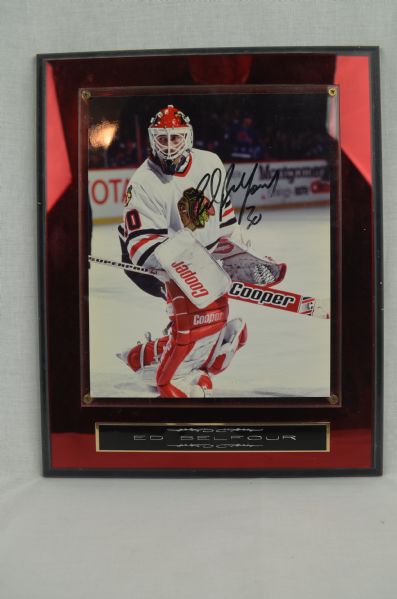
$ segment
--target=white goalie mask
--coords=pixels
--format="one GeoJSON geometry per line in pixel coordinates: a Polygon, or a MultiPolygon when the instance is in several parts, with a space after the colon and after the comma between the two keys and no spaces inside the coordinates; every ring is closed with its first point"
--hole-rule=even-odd
{"type": "Polygon", "coordinates": [[[148,129],[150,146],[154,159],[158,161],[163,171],[167,174],[174,174],[188,158],[193,145],[193,130],[190,124],[190,119],[172,105],[168,105],[167,107],[161,110],[152,118],[148,129]]]}

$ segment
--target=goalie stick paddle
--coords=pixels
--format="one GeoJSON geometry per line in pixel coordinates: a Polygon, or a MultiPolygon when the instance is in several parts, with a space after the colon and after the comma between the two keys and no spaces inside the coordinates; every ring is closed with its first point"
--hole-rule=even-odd
{"type": "MultiPolygon", "coordinates": [[[[306,296],[296,293],[274,288],[269,286],[265,287],[249,283],[234,281],[228,293],[229,298],[263,306],[270,307],[281,310],[324,319],[330,319],[329,300],[319,300],[311,296],[306,296]]],[[[156,269],[147,268],[127,263],[96,257],[89,255],[88,260],[93,263],[116,267],[121,269],[148,275],[159,276],[164,275],[164,271],[156,269]]]]}

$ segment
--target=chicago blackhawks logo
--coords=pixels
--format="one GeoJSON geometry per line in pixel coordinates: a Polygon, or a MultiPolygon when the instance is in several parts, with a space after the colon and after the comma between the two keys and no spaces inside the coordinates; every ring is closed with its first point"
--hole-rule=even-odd
{"type": "Polygon", "coordinates": [[[204,228],[209,219],[209,217],[215,214],[214,208],[208,198],[204,196],[203,192],[192,187],[185,190],[182,197],[178,203],[178,208],[183,226],[193,231],[197,228],[204,228]]]}
{"type": "Polygon", "coordinates": [[[126,193],[124,195],[123,200],[124,206],[128,206],[132,198],[132,186],[130,185],[127,189],[126,193]]]}

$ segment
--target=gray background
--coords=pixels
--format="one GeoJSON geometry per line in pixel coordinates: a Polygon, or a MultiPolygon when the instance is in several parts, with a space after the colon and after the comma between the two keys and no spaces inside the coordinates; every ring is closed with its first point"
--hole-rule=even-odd
{"type": "Polygon", "coordinates": [[[395,191],[397,180],[395,165],[397,116],[396,111],[397,84],[396,57],[397,3],[391,0],[315,1],[158,1],[88,0],[80,2],[0,0],[1,94],[0,104],[1,284],[0,367],[1,371],[0,452],[0,585],[4,599],[40,599],[132,597],[137,598],[260,598],[366,598],[389,599],[396,597],[397,469],[397,411],[394,391],[396,379],[393,364],[397,348],[395,307],[397,249],[395,191]],[[319,45],[380,45],[381,53],[383,141],[386,329],[385,340],[385,473],[384,478],[276,480],[66,480],[41,478],[41,456],[37,306],[35,162],[35,57],[36,53],[171,48],[245,46],[319,45]]]}

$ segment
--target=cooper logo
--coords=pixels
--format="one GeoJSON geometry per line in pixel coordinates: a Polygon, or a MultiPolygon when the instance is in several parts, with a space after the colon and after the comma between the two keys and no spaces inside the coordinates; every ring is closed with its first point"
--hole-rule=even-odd
{"type": "Polygon", "coordinates": [[[208,291],[200,281],[195,272],[191,271],[187,265],[183,261],[171,263],[171,267],[181,276],[179,277],[185,280],[185,281],[192,291],[192,296],[197,298],[202,296],[208,295],[208,291]]]}
{"type": "Polygon", "coordinates": [[[232,296],[237,296],[244,300],[260,304],[272,304],[280,307],[281,308],[286,308],[291,303],[296,302],[296,298],[292,296],[279,294],[268,290],[263,290],[247,286],[240,282],[235,282],[232,286],[228,294],[232,296]]]}
{"type": "Polygon", "coordinates": [[[193,322],[193,326],[197,325],[210,324],[214,323],[222,319],[224,313],[220,312],[216,312],[214,313],[202,315],[198,314],[197,313],[194,317],[193,322]]]}

